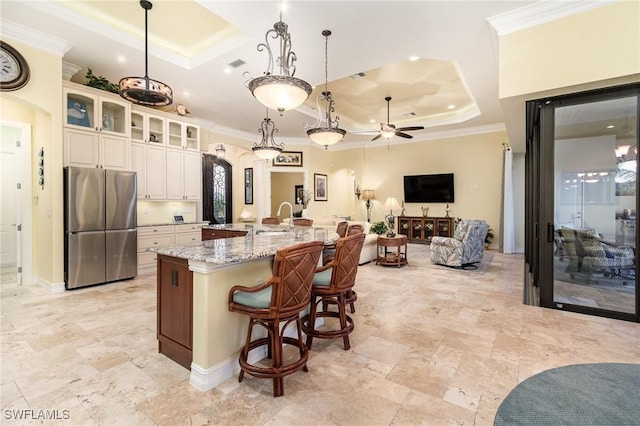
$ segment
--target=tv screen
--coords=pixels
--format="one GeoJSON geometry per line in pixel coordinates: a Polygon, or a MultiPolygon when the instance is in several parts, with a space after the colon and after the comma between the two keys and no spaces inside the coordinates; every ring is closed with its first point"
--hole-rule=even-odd
{"type": "Polygon", "coordinates": [[[454,203],[454,176],[452,172],[447,174],[416,175],[410,176],[404,176],[404,201],[408,203],[454,203]]]}

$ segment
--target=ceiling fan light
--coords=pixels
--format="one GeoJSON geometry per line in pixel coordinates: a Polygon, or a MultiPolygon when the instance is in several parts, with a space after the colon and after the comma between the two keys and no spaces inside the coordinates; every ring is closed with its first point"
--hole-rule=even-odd
{"type": "Polygon", "coordinates": [[[124,77],[119,82],[119,90],[120,96],[129,101],[136,104],[151,106],[165,106],[172,104],[173,95],[171,87],[159,81],[151,79],[147,77],[124,77]]]}
{"type": "Polygon", "coordinates": [[[323,128],[314,128],[307,130],[307,134],[312,141],[320,145],[325,146],[330,146],[335,144],[341,141],[346,133],[345,129],[329,127],[325,127],[323,128]]]}
{"type": "Polygon", "coordinates": [[[386,139],[390,139],[394,137],[395,136],[395,132],[393,131],[382,131],[381,133],[382,137],[386,139]]]}
{"type": "Polygon", "coordinates": [[[306,82],[293,76],[269,75],[265,75],[251,80],[248,85],[250,90],[255,98],[262,104],[268,108],[282,112],[296,108],[303,104],[308,98],[312,91],[311,86],[306,82]]]}
{"type": "Polygon", "coordinates": [[[148,12],[152,7],[152,3],[147,0],[141,0],[140,3],[145,12],[145,77],[124,77],[119,82],[119,93],[121,97],[135,104],[150,106],[162,106],[171,105],[173,98],[172,88],[162,82],[148,78],[148,12]]]}

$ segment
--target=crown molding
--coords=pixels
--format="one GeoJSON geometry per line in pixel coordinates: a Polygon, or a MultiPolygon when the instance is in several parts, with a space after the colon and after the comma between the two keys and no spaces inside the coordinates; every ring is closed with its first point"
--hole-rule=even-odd
{"type": "Polygon", "coordinates": [[[568,16],[581,13],[599,8],[616,2],[616,0],[593,0],[571,1],[552,1],[544,0],[501,14],[486,19],[496,31],[499,36],[504,35],[549,22],[568,16]]]}
{"type": "Polygon", "coordinates": [[[62,57],[66,53],[71,49],[71,45],[67,41],[16,23],[5,19],[0,18],[0,33],[3,39],[11,39],[30,46],[62,57]]]}

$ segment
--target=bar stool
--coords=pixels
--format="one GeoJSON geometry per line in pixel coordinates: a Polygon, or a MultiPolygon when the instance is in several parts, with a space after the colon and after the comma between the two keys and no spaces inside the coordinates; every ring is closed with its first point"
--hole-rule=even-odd
{"type": "Polygon", "coordinates": [[[358,263],[365,237],[364,232],[355,235],[343,237],[338,240],[336,246],[336,255],[332,261],[316,270],[311,291],[311,298],[310,313],[302,318],[302,330],[307,334],[306,345],[310,350],[314,337],[328,339],[342,337],[345,351],[350,348],[349,335],[354,329],[353,319],[346,314],[346,292],[354,286],[358,267],[358,263]],[[340,329],[315,329],[316,318],[339,318],[340,329]],[[328,310],[329,304],[337,306],[338,312],[328,310]],[[318,305],[322,305],[322,309],[318,310],[318,305]]]}
{"type": "Polygon", "coordinates": [[[238,380],[242,382],[245,372],[258,378],[272,378],[274,398],[284,394],[284,377],[299,370],[308,371],[307,367],[308,351],[302,338],[300,313],[308,306],[311,288],[316,266],[321,254],[323,246],[323,241],[310,241],[278,250],[275,255],[272,277],[263,283],[254,287],[234,286],[230,289],[228,299],[229,311],[248,315],[250,319],[245,344],[239,356],[240,371],[238,380]],[[266,345],[268,357],[272,359],[271,366],[259,366],[248,362],[249,351],[266,345]],[[283,365],[283,344],[296,346],[299,350],[299,358],[287,365],[283,365]],[[254,325],[264,326],[268,336],[251,340],[254,325]],[[292,323],[296,324],[297,338],[285,337],[285,331],[292,323]]]}
{"type": "Polygon", "coordinates": [[[305,218],[293,218],[293,224],[294,226],[298,226],[311,227],[313,224],[313,219],[305,218]]]}
{"type": "Polygon", "coordinates": [[[280,221],[278,217],[266,217],[262,219],[261,223],[264,224],[269,224],[276,225],[280,224],[280,221]]]}
{"type": "MultiPolygon", "coordinates": [[[[336,243],[329,245],[325,245],[323,252],[323,265],[331,261],[335,255],[336,243]]],[[[336,232],[339,238],[345,237],[347,233],[348,225],[348,221],[339,222],[336,228],[336,232]]]]}
{"type": "MultiPolygon", "coordinates": [[[[346,302],[344,302],[350,306],[351,313],[355,313],[355,302],[357,299],[357,293],[353,289],[349,289],[346,293],[346,302]]],[[[348,227],[347,235],[354,235],[360,233],[364,233],[364,226],[360,224],[353,224],[348,227]]]]}

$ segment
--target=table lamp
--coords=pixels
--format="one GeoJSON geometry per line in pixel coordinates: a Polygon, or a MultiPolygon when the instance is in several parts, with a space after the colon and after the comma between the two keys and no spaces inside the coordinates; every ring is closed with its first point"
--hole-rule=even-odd
{"type": "Polygon", "coordinates": [[[366,189],[362,191],[362,196],[365,201],[366,201],[365,205],[367,210],[367,221],[370,222],[370,213],[373,203],[370,201],[376,199],[375,195],[374,190],[366,189]]]}
{"type": "Polygon", "coordinates": [[[388,234],[387,232],[386,236],[391,238],[396,236],[394,231],[395,227],[395,218],[393,215],[393,209],[399,209],[400,207],[398,200],[394,197],[388,197],[383,205],[391,211],[385,218],[389,228],[388,234]]]}

